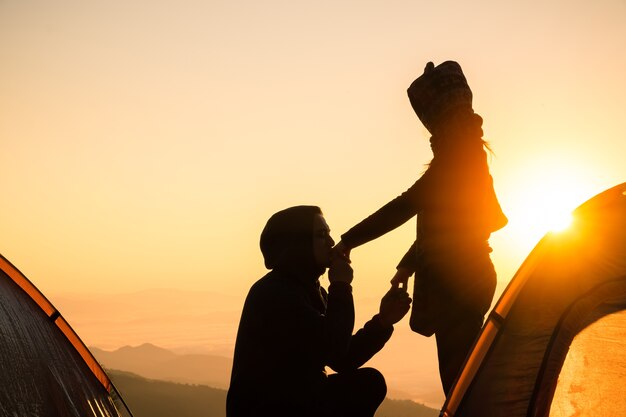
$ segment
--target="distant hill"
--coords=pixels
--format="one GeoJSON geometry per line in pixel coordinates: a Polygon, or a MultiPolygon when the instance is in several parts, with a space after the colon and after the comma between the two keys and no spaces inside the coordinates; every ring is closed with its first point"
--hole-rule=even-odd
{"type": "Polygon", "coordinates": [[[188,291],[176,289],[149,289],[131,293],[109,294],[51,294],[50,299],[86,343],[90,346],[97,346],[110,350],[126,345],[137,345],[147,342],[183,353],[208,353],[223,356],[232,356],[233,347],[241,311],[246,293],[234,296],[206,291],[188,291]]]}
{"type": "Polygon", "coordinates": [[[106,371],[135,417],[225,417],[225,407],[226,391],[201,385],[191,385],[146,379],[131,373],[113,370],[106,371]]]}
{"type": "MultiPolygon", "coordinates": [[[[181,384],[155,380],[150,380],[128,372],[113,370],[107,370],[108,374],[117,388],[135,417],[225,417],[226,390],[218,389],[200,385],[181,384]]],[[[407,400],[393,400],[385,399],[375,417],[438,417],[438,411],[407,400]]]]}
{"type": "Polygon", "coordinates": [[[125,346],[114,351],[106,351],[93,346],[89,348],[99,362],[106,368],[123,370],[134,373],[147,378],[182,383],[207,385],[213,387],[226,389],[229,383],[232,359],[208,354],[185,354],[181,355],[148,343],[135,347],[125,346]]]}
{"type": "MultiPolygon", "coordinates": [[[[125,346],[113,351],[109,351],[94,347],[89,348],[99,362],[106,368],[130,372],[149,379],[187,384],[198,384],[216,388],[227,389],[229,383],[232,364],[232,358],[208,354],[179,354],[167,349],[162,348],[149,343],[145,343],[138,346],[125,346]]],[[[420,386],[414,382],[414,374],[396,374],[388,379],[388,398],[403,400],[414,399],[410,403],[420,402],[435,408],[441,405],[439,401],[428,401],[423,399],[436,398],[437,393],[428,396],[428,384],[422,384],[426,387],[422,391],[427,395],[415,396],[398,389],[398,381],[401,377],[413,386],[420,386]]],[[[367,365],[376,367],[376,357],[367,365]]],[[[403,334],[396,332],[396,338],[403,334]]],[[[387,349],[392,347],[387,345],[387,349]]]]}
{"type": "MultiPolygon", "coordinates": [[[[131,371],[146,377],[183,383],[203,384],[226,389],[230,374],[230,365],[224,365],[226,361],[232,361],[237,329],[246,293],[235,296],[207,291],[191,291],[176,289],[147,289],[139,292],[112,294],[53,294],[51,300],[88,346],[97,346],[105,352],[114,351],[122,346],[139,346],[147,342],[164,348],[177,355],[200,354],[195,359],[189,355],[180,362],[181,358],[175,357],[172,365],[156,366],[142,364],[143,359],[117,363],[119,354],[112,357],[93,349],[99,361],[112,368],[131,371]],[[208,365],[201,363],[209,358],[202,355],[213,355],[215,361],[208,365]]],[[[435,339],[422,337],[410,330],[407,316],[395,327],[393,337],[386,344],[384,349],[367,362],[367,366],[378,369],[386,378],[389,397],[395,399],[409,399],[438,409],[444,400],[439,374],[435,339]]],[[[379,310],[380,297],[360,297],[355,301],[356,309],[355,330],[359,328],[379,310]]]]}
{"type": "Polygon", "coordinates": [[[439,410],[436,410],[409,400],[393,400],[386,398],[377,411],[376,417],[439,417],[439,410]]]}

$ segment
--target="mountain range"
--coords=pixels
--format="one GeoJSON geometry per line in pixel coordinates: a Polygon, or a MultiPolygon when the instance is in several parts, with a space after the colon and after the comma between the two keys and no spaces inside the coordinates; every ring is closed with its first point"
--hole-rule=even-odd
{"type": "MultiPolygon", "coordinates": [[[[187,384],[199,384],[216,388],[227,389],[229,384],[232,365],[232,358],[210,354],[181,354],[149,343],[145,343],[138,346],[124,346],[113,351],[109,351],[93,346],[89,348],[103,368],[127,371],[151,379],[187,384]]],[[[397,388],[397,384],[388,381],[388,397],[395,399],[413,399],[410,394],[397,388]]],[[[441,404],[436,401],[428,402],[417,400],[435,408],[441,404]]],[[[410,373],[403,376],[407,379],[412,377],[410,373]]]]}
{"type": "Polygon", "coordinates": [[[106,351],[93,346],[89,348],[99,362],[106,368],[127,371],[147,378],[181,383],[206,385],[212,387],[226,389],[229,383],[232,360],[228,358],[209,354],[178,354],[163,348],[158,347],[152,344],[146,343],[136,347],[125,346],[114,351],[106,351]]]}
{"type": "MultiPolygon", "coordinates": [[[[111,367],[131,371],[146,377],[184,383],[203,384],[225,389],[229,380],[235,339],[244,296],[235,296],[203,291],[191,291],[176,289],[150,289],[132,293],[100,294],[55,294],[51,300],[87,345],[97,347],[93,349],[100,361],[111,367]]],[[[389,398],[408,399],[436,408],[442,405],[444,399],[439,378],[435,338],[425,338],[410,331],[406,318],[395,326],[394,334],[382,350],[366,364],[381,371],[387,380],[389,398]]],[[[375,297],[355,299],[356,313],[355,331],[378,311],[380,299],[375,297]]]]}

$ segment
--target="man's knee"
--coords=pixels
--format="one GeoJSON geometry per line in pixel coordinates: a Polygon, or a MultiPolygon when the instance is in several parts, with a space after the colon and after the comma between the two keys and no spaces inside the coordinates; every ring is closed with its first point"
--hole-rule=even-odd
{"type": "Polygon", "coordinates": [[[371,393],[373,399],[379,400],[379,403],[383,401],[386,395],[387,391],[387,387],[385,379],[381,372],[373,368],[362,368],[358,370],[360,374],[360,379],[367,382],[368,391],[371,393]]]}

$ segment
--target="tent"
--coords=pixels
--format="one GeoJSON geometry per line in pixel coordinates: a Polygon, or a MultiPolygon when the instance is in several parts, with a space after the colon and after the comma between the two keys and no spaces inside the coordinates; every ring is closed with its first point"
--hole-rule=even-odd
{"type": "Polygon", "coordinates": [[[50,417],[54,416],[83,417],[127,417],[132,415],[102,368],[67,322],[41,292],[16,268],[0,254],[0,416],[50,417]]]}
{"type": "Polygon", "coordinates": [[[447,417],[487,416],[492,417],[547,417],[626,416],[626,182],[604,192],[589,200],[573,212],[573,223],[567,231],[547,234],[532,251],[517,272],[488,317],[481,333],[439,415],[447,417]]]}

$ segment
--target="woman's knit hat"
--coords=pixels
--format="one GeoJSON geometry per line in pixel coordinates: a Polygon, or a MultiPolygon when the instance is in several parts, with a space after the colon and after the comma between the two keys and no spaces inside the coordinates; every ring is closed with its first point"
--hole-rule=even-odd
{"type": "Polygon", "coordinates": [[[447,61],[435,67],[432,62],[428,62],[423,74],[414,81],[407,90],[410,102],[415,112],[425,127],[433,134],[439,123],[458,110],[466,110],[472,113],[472,93],[470,88],[459,64],[453,61],[447,61]]]}

